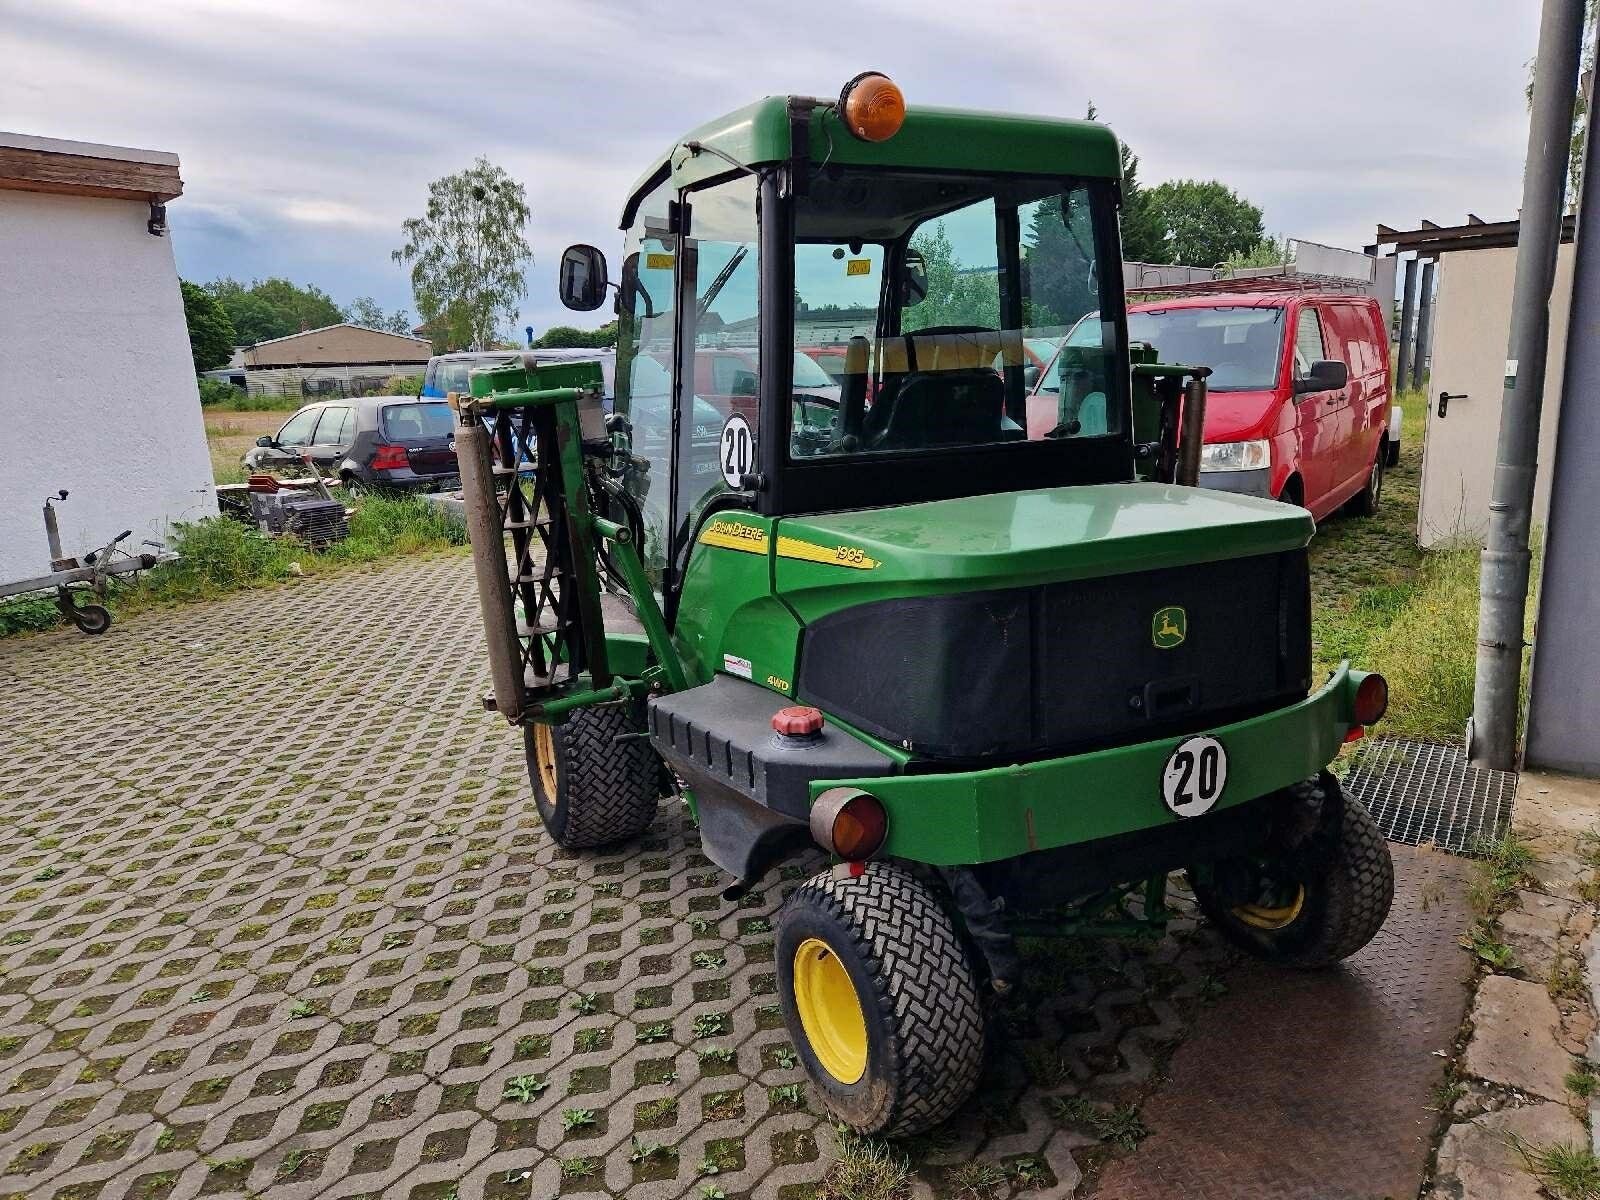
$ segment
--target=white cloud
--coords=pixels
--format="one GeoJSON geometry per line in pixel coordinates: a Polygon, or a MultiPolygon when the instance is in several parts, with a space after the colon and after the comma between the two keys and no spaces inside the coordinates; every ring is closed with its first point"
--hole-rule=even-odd
{"type": "Polygon", "coordinates": [[[657,0],[455,0],[447,7],[385,0],[0,0],[0,113],[10,129],[178,151],[187,192],[170,210],[181,267],[193,277],[286,275],[318,284],[342,301],[370,293],[388,307],[411,305],[405,273],[388,260],[404,217],[420,211],[429,181],[486,155],[524,182],[532,209],[535,261],[520,327],[570,319],[554,302],[554,262],[565,243],[585,239],[612,250],[625,187],[689,127],[768,92],[830,93],[864,66],[890,71],[913,102],[1078,115],[1089,99],[1141,157],[1141,178],[1219,177],[1264,208],[1269,230],[1354,247],[1367,242],[1377,222],[1458,221],[1469,208],[1487,218],[1512,216],[1518,203],[1526,116],[1522,88],[1536,38],[1537,7],[1494,0],[1351,0],[1335,5],[1129,0],[1115,7],[1057,0],[881,0],[870,7],[855,0],[703,0],[693,5],[657,0]]]}

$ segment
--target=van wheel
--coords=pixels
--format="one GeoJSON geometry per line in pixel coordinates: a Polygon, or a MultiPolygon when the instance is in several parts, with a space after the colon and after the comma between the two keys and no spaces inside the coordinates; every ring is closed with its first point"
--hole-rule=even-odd
{"type": "Polygon", "coordinates": [[[1383,438],[1379,443],[1363,489],[1349,503],[1349,508],[1352,513],[1359,516],[1373,516],[1377,510],[1381,494],[1388,457],[1387,450],[1387,439],[1383,438]]]}
{"type": "Polygon", "coordinates": [[[660,760],[647,741],[639,737],[640,728],[623,707],[593,707],[576,710],[561,725],[531,724],[524,726],[526,764],[537,809],[547,830],[559,845],[572,849],[603,846],[633,838],[650,826],[657,812],[660,760]]]}
{"type": "Polygon", "coordinates": [[[857,877],[840,868],[815,875],[794,891],[778,918],[775,950],[781,1000],[788,1031],[824,1104],[841,1122],[864,1134],[897,1137],[923,1132],[948,1118],[974,1092],[984,1060],[984,1021],[974,967],[949,916],[933,894],[902,866],[874,861],[857,877]]]}
{"type": "Polygon", "coordinates": [[[1364,805],[1345,796],[1337,779],[1325,772],[1284,791],[1279,830],[1261,855],[1225,860],[1190,870],[1189,877],[1198,905],[1226,939],[1262,959],[1296,967],[1315,968],[1334,964],[1363,948],[1376,934],[1389,913],[1394,893],[1394,873],[1388,845],[1364,805]]]}

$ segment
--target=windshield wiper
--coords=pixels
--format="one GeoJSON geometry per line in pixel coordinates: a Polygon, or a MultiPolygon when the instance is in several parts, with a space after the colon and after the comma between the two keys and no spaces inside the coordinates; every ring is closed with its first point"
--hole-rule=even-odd
{"type": "Polygon", "coordinates": [[[716,297],[748,254],[748,246],[742,244],[713,280],[706,294],[696,306],[696,323],[705,316],[716,297]]]}

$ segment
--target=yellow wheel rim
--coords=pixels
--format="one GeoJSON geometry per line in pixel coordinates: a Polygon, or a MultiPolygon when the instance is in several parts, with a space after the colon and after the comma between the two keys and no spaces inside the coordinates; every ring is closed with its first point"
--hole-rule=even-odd
{"type": "Polygon", "coordinates": [[[1301,913],[1305,900],[1305,889],[1303,885],[1298,887],[1292,903],[1279,907],[1268,907],[1254,904],[1237,906],[1232,910],[1234,916],[1242,922],[1255,928],[1272,931],[1285,928],[1294,922],[1301,913]]]}
{"type": "Polygon", "coordinates": [[[844,966],[832,949],[820,939],[809,938],[796,949],[793,965],[795,1003],[802,1026],[811,1048],[821,1066],[841,1084],[854,1084],[864,1076],[867,1059],[867,1034],[864,1014],[853,984],[844,966]]]}
{"type": "Polygon", "coordinates": [[[550,726],[542,723],[534,726],[535,754],[541,786],[546,797],[553,805],[557,797],[557,782],[555,749],[553,733],[550,726]]]}

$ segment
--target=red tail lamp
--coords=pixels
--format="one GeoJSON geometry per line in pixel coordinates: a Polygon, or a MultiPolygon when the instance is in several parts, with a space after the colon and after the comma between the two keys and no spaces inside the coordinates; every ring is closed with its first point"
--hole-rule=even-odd
{"type": "Polygon", "coordinates": [[[405,447],[397,445],[380,445],[375,448],[370,465],[373,470],[405,469],[409,466],[409,458],[405,447]]]}
{"type": "Polygon", "coordinates": [[[880,801],[868,793],[854,788],[841,787],[829,789],[820,795],[810,811],[810,830],[815,841],[824,848],[848,861],[862,861],[869,858],[881,848],[887,834],[887,815],[880,801]]]}
{"type": "Polygon", "coordinates": [[[838,101],[838,110],[849,132],[859,139],[870,142],[881,142],[893,137],[900,129],[907,114],[904,97],[898,86],[881,72],[869,71],[857,75],[844,86],[838,101]]]}
{"type": "Polygon", "coordinates": [[[1388,687],[1383,675],[1376,673],[1368,673],[1357,687],[1353,709],[1354,720],[1360,725],[1371,725],[1382,719],[1386,712],[1388,704],[1388,687]]]}

